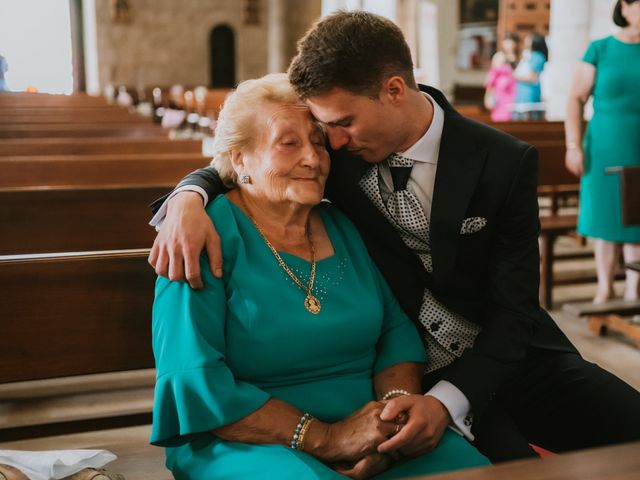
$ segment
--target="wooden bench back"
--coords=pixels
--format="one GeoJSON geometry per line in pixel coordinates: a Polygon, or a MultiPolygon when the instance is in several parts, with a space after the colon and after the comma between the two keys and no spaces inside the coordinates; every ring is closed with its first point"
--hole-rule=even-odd
{"type": "Polygon", "coordinates": [[[566,169],[565,164],[565,158],[566,148],[563,141],[538,141],[533,144],[537,148],[539,155],[539,162],[538,185],[578,185],[580,182],[579,178],[575,176],[566,169]]]}
{"type": "Polygon", "coordinates": [[[148,139],[144,138],[132,138],[113,137],[109,138],[72,138],[34,139],[0,139],[0,156],[35,155],[80,155],[109,154],[113,155],[129,153],[202,153],[202,142],[198,140],[171,140],[167,138],[148,139]]]}
{"type": "Polygon", "coordinates": [[[626,167],[614,167],[607,169],[607,173],[620,175],[620,188],[623,224],[626,226],[640,225],[640,167],[636,166],[630,166],[626,167]]]}
{"type": "Polygon", "coordinates": [[[0,139],[18,139],[23,138],[27,139],[48,138],[96,138],[109,137],[132,138],[168,138],[168,131],[157,125],[153,124],[149,119],[149,123],[130,123],[122,121],[118,123],[105,123],[57,124],[35,123],[30,124],[2,125],[0,129],[0,139]]]}
{"type": "Polygon", "coordinates": [[[148,250],[59,256],[15,258],[0,257],[0,304],[2,308],[2,331],[3,345],[0,349],[0,383],[13,382],[154,367],[151,345],[151,313],[155,276],[147,261],[148,250]]]}
{"type": "Polygon", "coordinates": [[[147,124],[151,123],[151,119],[138,115],[129,113],[126,109],[112,106],[106,107],[80,108],[65,108],[61,107],[51,108],[15,107],[2,108],[2,114],[0,117],[0,125],[17,125],[38,123],[49,124],[72,124],[95,123],[114,123],[121,122],[147,124]]]}
{"type": "Polygon", "coordinates": [[[580,179],[567,170],[564,163],[566,149],[564,142],[552,141],[541,141],[534,144],[537,150],[540,158],[538,168],[538,185],[579,185],[580,179]]]}
{"type": "Polygon", "coordinates": [[[155,237],[155,231],[148,224],[150,217],[149,203],[171,190],[172,185],[152,185],[146,186],[114,185],[98,187],[32,187],[0,189],[0,223],[4,232],[0,236],[0,255],[52,252],[91,251],[150,247],[155,237]]]}
{"type": "Polygon", "coordinates": [[[12,92],[0,92],[0,108],[7,107],[81,107],[108,106],[105,98],[91,96],[84,94],[61,95],[53,94],[30,93],[12,92]]]}
{"type": "Polygon", "coordinates": [[[185,175],[198,168],[208,165],[211,160],[198,153],[162,153],[156,154],[90,155],[56,155],[0,157],[0,187],[65,186],[96,186],[117,184],[122,185],[142,185],[175,184],[185,175]]]}

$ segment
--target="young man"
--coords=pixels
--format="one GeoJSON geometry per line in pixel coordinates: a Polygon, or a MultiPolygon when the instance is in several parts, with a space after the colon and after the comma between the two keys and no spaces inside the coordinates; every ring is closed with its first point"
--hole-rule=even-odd
{"type": "MultiPolygon", "coordinates": [[[[409,48],[395,24],[367,12],[339,12],[323,19],[301,40],[288,77],[315,117],[326,126],[332,157],[332,168],[325,195],[356,224],[370,252],[406,312],[413,318],[422,333],[430,360],[423,384],[425,395],[403,395],[388,402],[382,417],[388,420],[405,411],[409,420],[399,433],[378,447],[380,451],[416,455],[435,447],[447,425],[460,431],[494,462],[535,455],[530,442],[556,452],[640,439],[640,394],[609,373],[583,360],[538,302],[539,264],[538,250],[537,153],[533,147],[458,114],[437,89],[415,85],[409,48]]],[[[201,196],[192,192],[176,195],[168,202],[167,217],[149,258],[159,274],[199,285],[198,254],[205,245],[215,275],[221,274],[221,257],[213,228],[204,215],[201,196]]],[[[185,178],[180,188],[192,183],[206,199],[225,191],[214,170],[205,168],[185,178]]]]}

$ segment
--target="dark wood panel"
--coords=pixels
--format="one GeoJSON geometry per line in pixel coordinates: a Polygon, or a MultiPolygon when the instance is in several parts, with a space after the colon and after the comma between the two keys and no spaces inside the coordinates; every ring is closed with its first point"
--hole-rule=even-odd
{"type": "Polygon", "coordinates": [[[54,252],[91,251],[151,247],[156,232],[148,224],[151,214],[148,205],[155,199],[171,190],[171,185],[153,186],[118,186],[95,188],[88,187],[32,188],[0,189],[0,223],[2,230],[0,237],[0,255],[54,252]]]}
{"type": "Polygon", "coordinates": [[[210,160],[197,153],[166,154],[153,154],[91,155],[68,155],[0,157],[0,187],[55,186],[93,186],[115,184],[127,185],[164,184],[175,184],[186,174],[198,168],[208,165],[210,160]]]}
{"type": "Polygon", "coordinates": [[[115,254],[85,255],[76,257],[30,258],[18,260],[0,259],[0,302],[2,306],[3,346],[0,350],[0,383],[104,372],[150,368],[154,366],[151,348],[151,311],[155,275],[147,262],[147,251],[115,254]]]}
{"type": "Polygon", "coordinates": [[[566,148],[563,141],[538,141],[533,143],[537,149],[539,154],[539,177],[538,181],[539,185],[578,185],[580,182],[579,178],[575,176],[565,168],[565,158],[566,148]]]}
{"type": "Polygon", "coordinates": [[[10,108],[2,108],[2,113],[0,116],[0,125],[15,124],[15,125],[36,123],[59,124],[81,124],[86,122],[99,123],[116,123],[121,122],[145,124],[150,124],[152,119],[129,113],[127,110],[109,106],[111,107],[101,107],[80,109],[76,108],[67,109],[61,107],[53,109],[41,108],[20,108],[16,107],[10,108]]]}
{"type": "Polygon", "coordinates": [[[144,124],[121,121],[117,123],[107,124],[98,123],[60,124],[33,123],[29,124],[5,124],[0,129],[0,139],[18,139],[23,138],[27,139],[48,138],[97,138],[110,137],[133,138],[168,138],[168,131],[150,122],[144,124]]]}
{"type": "Polygon", "coordinates": [[[615,172],[620,175],[620,183],[621,199],[623,223],[627,226],[640,225],[640,167],[634,166],[608,169],[615,172]]]}
{"type": "Polygon", "coordinates": [[[80,107],[89,106],[106,106],[108,102],[102,97],[96,97],[83,94],[63,95],[32,93],[10,92],[0,92],[0,107],[11,106],[42,106],[46,107],[51,106],[80,107]]]}
{"type": "Polygon", "coordinates": [[[31,155],[80,155],[103,154],[138,153],[202,153],[202,142],[198,140],[171,140],[162,138],[154,139],[142,139],[113,137],[111,138],[83,138],[67,139],[63,138],[45,139],[0,139],[0,156],[31,155]]]}

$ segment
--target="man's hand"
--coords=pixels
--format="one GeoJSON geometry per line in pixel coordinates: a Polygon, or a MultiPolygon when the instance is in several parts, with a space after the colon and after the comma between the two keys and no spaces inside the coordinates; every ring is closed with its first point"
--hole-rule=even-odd
{"type": "Polygon", "coordinates": [[[353,479],[368,479],[385,471],[392,465],[392,459],[387,455],[377,453],[373,453],[364,457],[353,465],[349,466],[345,465],[337,465],[333,468],[340,474],[353,479]]]}
{"type": "Polygon", "coordinates": [[[388,401],[380,416],[383,421],[391,421],[403,412],[408,416],[407,422],[396,435],[378,446],[378,453],[388,453],[398,451],[406,456],[418,456],[433,450],[438,444],[451,420],[449,413],[443,404],[434,397],[419,395],[400,396],[388,401]]]}
{"type": "Polygon", "coordinates": [[[313,422],[305,438],[305,451],[326,463],[333,464],[346,461],[350,466],[355,464],[366,456],[377,453],[377,447],[393,435],[396,429],[395,423],[389,421],[385,422],[380,419],[380,414],[385,407],[382,403],[373,401],[366,404],[347,418],[332,424],[327,424],[320,422],[313,422]]]}
{"type": "Polygon", "coordinates": [[[199,289],[203,287],[199,259],[201,251],[206,248],[212,273],[217,277],[222,277],[222,257],[219,237],[210,219],[205,212],[202,198],[197,192],[185,191],[177,194],[169,200],[167,214],[152,247],[148,260],[158,275],[166,277],[173,281],[182,281],[187,280],[192,288],[199,289]]]}

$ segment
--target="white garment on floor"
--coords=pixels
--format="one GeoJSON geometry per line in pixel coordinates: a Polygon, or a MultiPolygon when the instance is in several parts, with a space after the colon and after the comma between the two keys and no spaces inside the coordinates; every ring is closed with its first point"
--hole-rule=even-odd
{"type": "Polygon", "coordinates": [[[106,450],[73,450],[39,451],[0,450],[0,464],[7,464],[20,470],[31,480],[57,480],[71,475],[85,468],[99,468],[116,459],[116,455],[106,450]]]}

